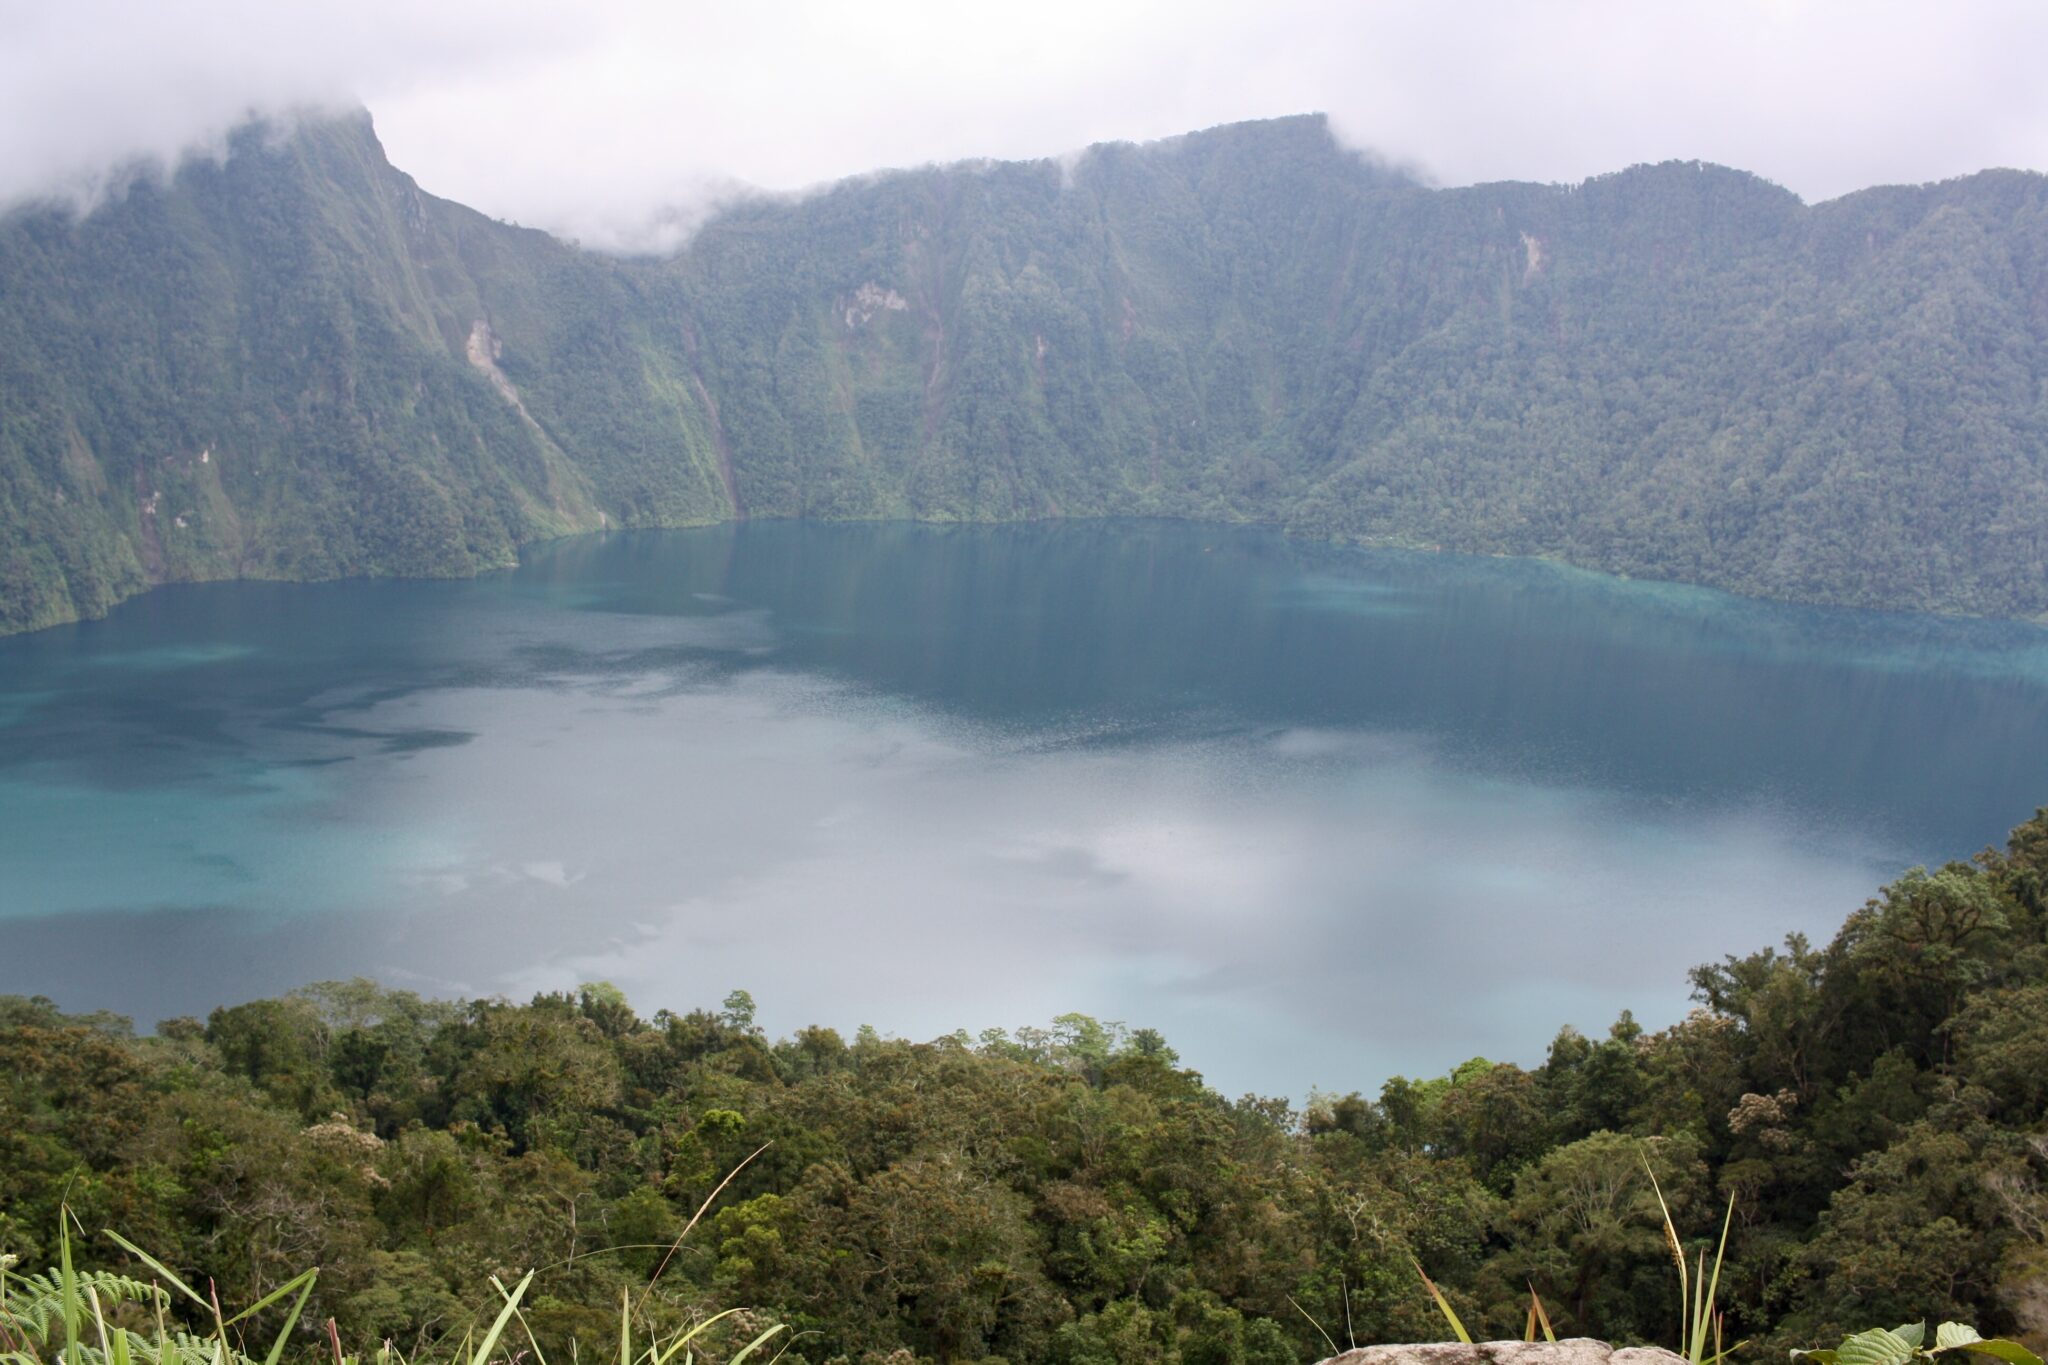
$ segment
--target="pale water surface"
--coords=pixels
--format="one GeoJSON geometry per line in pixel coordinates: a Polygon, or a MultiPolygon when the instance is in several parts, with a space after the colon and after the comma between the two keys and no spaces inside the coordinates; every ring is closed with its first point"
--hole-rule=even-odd
{"type": "Polygon", "coordinates": [[[985,528],[764,523],[571,540],[537,550],[519,571],[472,582],[206,585],[155,592],[96,622],[0,641],[0,988],[155,1019],[349,974],[440,993],[523,993],[609,978],[645,1009],[714,1004],[734,985],[754,991],[769,1029],[866,1023],[907,1036],[1045,1021],[1068,1009],[1155,1027],[1226,1091],[1350,1090],[1482,1055],[1534,1062],[1559,1024],[1601,1031],[1623,1007],[1658,1025],[1684,1012],[1688,966],[1804,930],[1819,937],[1902,867],[1970,854],[2048,799],[2048,633],[2034,627],[1780,607],[1513,561],[1323,550],[1263,533],[1138,522],[985,528]]]}

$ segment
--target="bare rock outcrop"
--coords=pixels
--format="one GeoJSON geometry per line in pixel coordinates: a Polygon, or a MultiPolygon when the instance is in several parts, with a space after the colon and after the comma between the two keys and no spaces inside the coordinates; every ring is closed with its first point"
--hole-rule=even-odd
{"type": "Polygon", "coordinates": [[[1573,1338],[1552,1342],[1497,1341],[1467,1344],[1454,1342],[1446,1343],[1378,1345],[1346,1351],[1325,1361],[1322,1365],[1687,1365],[1683,1357],[1658,1347],[1616,1348],[1605,1342],[1588,1338],[1573,1338]]]}

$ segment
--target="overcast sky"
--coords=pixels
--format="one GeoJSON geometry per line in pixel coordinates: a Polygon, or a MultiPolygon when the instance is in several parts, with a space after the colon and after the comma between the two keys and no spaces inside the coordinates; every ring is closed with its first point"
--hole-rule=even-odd
{"type": "Polygon", "coordinates": [[[49,194],[90,197],[123,160],[174,157],[208,145],[249,110],[360,102],[371,108],[393,160],[433,191],[600,246],[647,243],[647,225],[665,205],[695,205],[723,181],[787,190],[879,167],[968,158],[1054,155],[1099,140],[1152,138],[1237,119],[1324,109],[1344,137],[1452,185],[1497,179],[1574,180],[1648,159],[1703,158],[1754,170],[1816,200],[1874,183],[1936,179],[1994,165],[2048,168],[2048,5],[2036,0],[1945,0],[1941,3],[1625,0],[1327,2],[1323,0],[1044,0],[1001,6],[969,0],[578,0],[350,0],[347,4],[249,0],[0,0],[0,202],[49,194]]]}

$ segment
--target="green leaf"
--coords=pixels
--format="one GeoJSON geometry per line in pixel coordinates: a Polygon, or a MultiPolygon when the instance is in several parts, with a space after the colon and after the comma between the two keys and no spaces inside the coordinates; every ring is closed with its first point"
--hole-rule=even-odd
{"type": "Polygon", "coordinates": [[[1936,1352],[1959,1348],[1983,1339],[1973,1326],[1955,1322],[1944,1322],[1937,1326],[1934,1348],[1936,1352]]]}
{"type": "Polygon", "coordinates": [[[1914,1356],[1915,1346],[1893,1332],[1880,1327],[1846,1338],[1838,1350],[1838,1365],[1903,1365],[1914,1356]]]}
{"type": "Polygon", "coordinates": [[[1808,1350],[1794,1349],[1789,1352],[1792,1359],[1810,1361],[1817,1365],[1838,1365],[1839,1351],[1832,1349],[1822,1349],[1808,1350]]]}
{"type": "Polygon", "coordinates": [[[1926,1326],[1923,1321],[1899,1326],[1893,1330],[1893,1335],[1906,1342],[1913,1350],[1917,1350],[1924,1344],[1926,1333],[1926,1326]]]}
{"type": "Polygon", "coordinates": [[[1991,1356],[2003,1361],[2010,1365],[2043,1365],[2041,1358],[2018,1343],[2002,1339],[1980,1340],[1963,1345],[1962,1349],[1975,1353],[1991,1356]]]}

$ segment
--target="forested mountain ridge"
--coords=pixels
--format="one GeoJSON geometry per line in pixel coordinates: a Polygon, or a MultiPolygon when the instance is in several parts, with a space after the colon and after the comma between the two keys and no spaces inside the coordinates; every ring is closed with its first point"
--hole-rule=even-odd
{"type": "Polygon", "coordinates": [[[977,518],[1142,514],[1272,521],[1304,534],[1562,558],[1591,567],[1804,600],[2015,615],[2048,612],[2048,177],[1993,171],[1934,186],[1871,190],[1812,207],[1756,177],[1692,162],[1640,167],[1569,187],[1508,184],[1436,191],[1340,148],[1317,116],[1229,126],[1146,146],[1103,145],[1078,159],[929,168],[850,181],[805,198],[748,201],[717,214],[672,258],[600,257],[432,197],[387,163],[365,116],[237,133],[224,161],[195,161],[84,216],[18,209],[0,225],[0,629],[94,615],[153,582],[192,578],[467,573],[508,562],[521,542],[576,530],[761,516],[977,518]]]}

